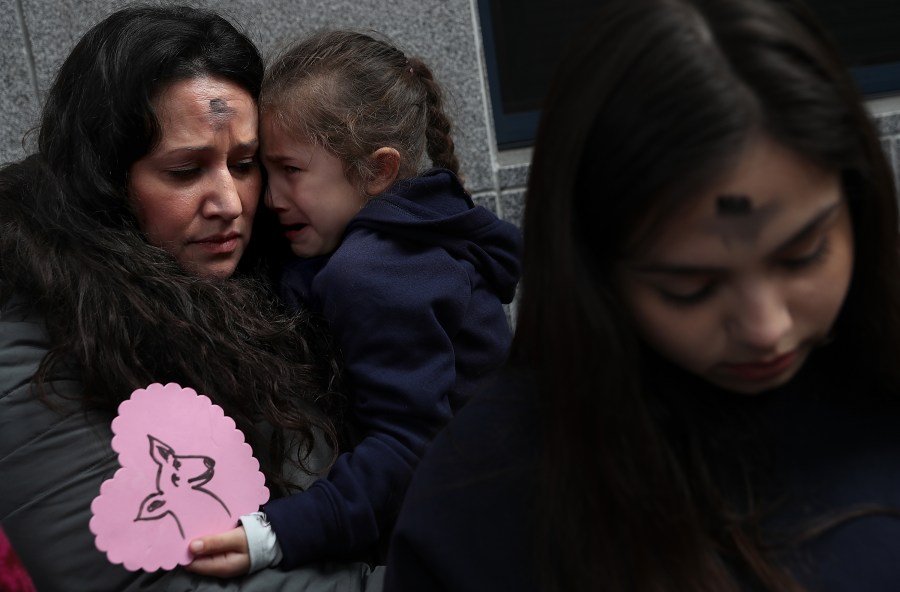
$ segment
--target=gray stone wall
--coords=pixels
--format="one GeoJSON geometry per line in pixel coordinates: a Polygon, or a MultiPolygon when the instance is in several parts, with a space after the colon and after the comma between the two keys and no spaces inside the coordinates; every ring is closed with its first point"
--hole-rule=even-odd
{"type": "Polygon", "coordinates": [[[900,98],[883,100],[885,107],[879,110],[877,104],[881,101],[871,101],[869,105],[876,104],[875,119],[881,134],[883,148],[894,170],[895,185],[900,188],[900,98]]]}
{"type": "MultiPolygon", "coordinates": [[[[431,66],[447,91],[450,114],[456,126],[455,138],[467,187],[478,202],[516,221],[521,211],[520,197],[527,164],[527,152],[521,152],[521,160],[505,167],[499,163],[490,118],[475,0],[222,0],[200,0],[193,3],[215,7],[242,25],[266,54],[297,37],[321,27],[346,27],[375,29],[389,36],[408,53],[423,57],[431,66]]],[[[34,124],[43,96],[57,68],[79,37],[94,23],[125,2],[118,0],[0,0],[0,53],[3,57],[0,85],[0,162],[15,161],[33,148],[34,137],[22,137],[34,124]]]]}
{"type": "MultiPolygon", "coordinates": [[[[449,95],[449,111],[456,124],[455,136],[466,184],[477,202],[494,210],[504,218],[520,223],[530,150],[498,151],[493,135],[476,0],[199,0],[200,4],[213,6],[243,25],[265,54],[296,37],[322,27],[374,28],[388,35],[408,53],[419,55],[430,64],[449,95]]],[[[2,59],[0,83],[0,163],[21,158],[33,145],[33,137],[22,137],[34,124],[40,103],[58,65],[84,31],[109,12],[127,3],[121,0],[0,0],[0,55],[2,59]]],[[[884,138],[884,147],[895,164],[900,158],[900,101],[872,101],[884,138]]]]}

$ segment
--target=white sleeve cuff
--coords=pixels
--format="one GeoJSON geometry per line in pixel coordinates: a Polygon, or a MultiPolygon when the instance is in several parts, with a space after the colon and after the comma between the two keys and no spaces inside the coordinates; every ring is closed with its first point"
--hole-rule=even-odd
{"type": "Polygon", "coordinates": [[[239,517],[240,521],[245,530],[250,558],[250,574],[264,568],[276,565],[282,560],[283,555],[275,534],[265,514],[261,511],[239,517]]]}

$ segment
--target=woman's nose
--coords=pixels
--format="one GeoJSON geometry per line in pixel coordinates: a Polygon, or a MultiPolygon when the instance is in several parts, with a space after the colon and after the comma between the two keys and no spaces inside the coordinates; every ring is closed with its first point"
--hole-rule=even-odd
{"type": "Polygon", "coordinates": [[[227,166],[226,170],[218,173],[213,180],[208,197],[204,202],[203,213],[206,217],[218,217],[230,220],[237,218],[241,215],[243,208],[237,183],[227,166]]]}
{"type": "Polygon", "coordinates": [[[745,347],[760,351],[776,351],[791,329],[793,320],[787,300],[775,284],[763,284],[745,288],[737,298],[730,316],[730,335],[745,347]]]}

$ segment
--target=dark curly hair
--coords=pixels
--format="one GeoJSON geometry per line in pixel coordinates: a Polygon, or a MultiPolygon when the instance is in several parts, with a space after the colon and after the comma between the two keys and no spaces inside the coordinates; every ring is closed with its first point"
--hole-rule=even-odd
{"type": "MultiPolygon", "coordinates": [[[[0,170],[0,299],[5,300],[14,292],[27,296],[43,316],[53,345],[33,380],[46,400],[45,386],[60,369],[74,370],[83,385],[82,399],[86,407],[114,410],[133,390],[153,382],[175,381],[207,395],[230,415],[244,432],[274,482],[279,483],[289,439],[308,444],[319,430],[335,445],[335,428],[326,411],[337,408],[337,369],[325,332],[308,313],[288,314],[278,306],[269,276],[272,229],[263,207],[254,224],[253,241],[234,278],[201,278],[189,273],[167,252],[146,242],[126,193],[127,170],[160,141],[160,127],[152,101],[171,82],[205,75],[227,79],[258,99],[264,66],[255,44],[231,23],[213,12],[188,7],[139,5],[117,11],[88,31],[63,63],[48,94],[40,122],[38,152],[0,170]]],[[[303,453],[290,457],[303,465],[303,453]]]]}

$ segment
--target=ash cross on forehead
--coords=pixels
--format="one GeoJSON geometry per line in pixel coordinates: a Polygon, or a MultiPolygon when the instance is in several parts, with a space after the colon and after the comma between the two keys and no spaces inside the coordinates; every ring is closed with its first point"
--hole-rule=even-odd
{"type": "Polygon", "coordinates": [[[745,216],[750,214],[753,209],[753,204],[749,197],[744,195],[722,195],[717,197],[716,202],[716,208],[718,216],[745,216]]]}
{"type": "Polygon", "coordinates": [[[220,98],[214,98],[209,101],[209,110],[213,123],[217,129],[223,126],[227,120],[236,112],[228,106],[226,101],[220,98]]]}
{"type": "Polygon", "coordinates": [[[765,223],[771,219],[778,209],[774,203],[759,208],[755,208],[750,196],[739,194],[724,194],[716,197],[715,205],[717,221],[713,230],[719,235],[725,244],[730,244],[733,239],[745,244],[755,242],[765,223]]]}

